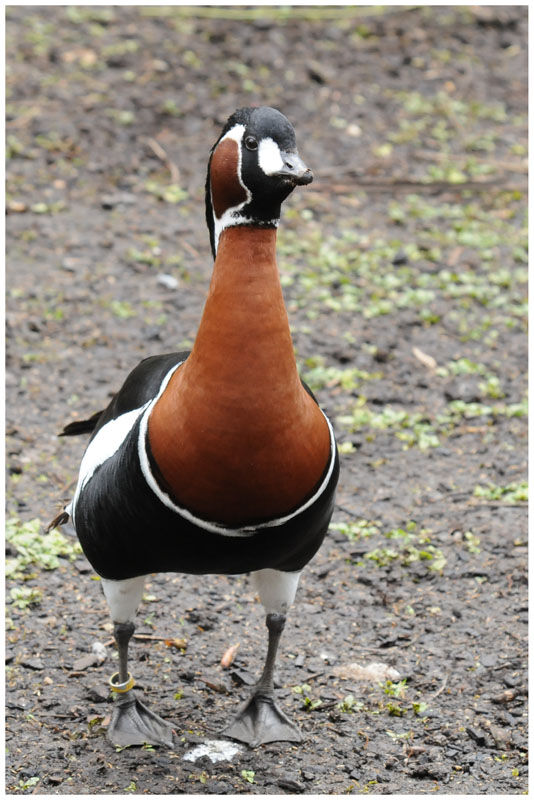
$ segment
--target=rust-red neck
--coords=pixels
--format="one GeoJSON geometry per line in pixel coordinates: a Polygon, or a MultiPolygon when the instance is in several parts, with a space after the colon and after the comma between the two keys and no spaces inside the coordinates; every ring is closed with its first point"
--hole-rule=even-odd
{"type": "Polygon", "coordinates": [[[320,479],[329,458],[330,438],[324,417],[300,383],[275,257],[276,230],[237,226],[224,230],[221,236],[208,296],[192,352],[184,364],[177,370],[152,412],[149,423],[149,437],[152,451],[161,472],[180,503],[202,516],[230,524],[244,524],[248,521],[278,516],[299,505],[320,479]]]}

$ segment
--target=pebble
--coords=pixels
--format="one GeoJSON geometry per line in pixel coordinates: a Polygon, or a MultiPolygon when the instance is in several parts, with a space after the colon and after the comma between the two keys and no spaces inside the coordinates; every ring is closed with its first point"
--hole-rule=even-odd
{"type": "Polygon", "coordinates": [[[68,272],[75,273],[79,269],[80,263],[80,259],[72,257],[67,257],[62,260],[61,265],[61,269],[68,272]]]}
{"type": "Polygon", "coordinates": [[[85,671],[84,670],[99,663],[99,659],[94,653],[90,653],[85,655],[73,662],[72,666],[72,670],[75,672],[85,671]]]}
{"type": "Polygon", "coordinates": [[[118,205],[132,205],[136,203],[136,197],[134,194],[126,192],[103,195],[100,200],[101,206],[104,210],[111,210],[118,205]]]}
{"type": "Polygon", "coordinates": [[[469,737],[475,741],[477,745],[482,746],[486,746],[486,738],[484,733],[478,729],[473,728],[468,726],[466,726],[465,730],[469,737]]]}
{"type": "MultiPolygon", "coordinates": [[[[74,562],[74,566],[80,574],[86,574],[93,571],[91,567],[87,561],[78,560],[74,562]]],[[[64,530],[66,526],[62,526],[62,530],[64,530]]]]}
{"type": "Polygon", "coordinates": [[[29,659],[21,660],[20,665],[33,670],[39,671],[44,669],[44,665],[40,659],[34,658],[36,659],[29,659]]]}
{"type": "Polygon", "coordinates": [[[107,653],[105,646],[99,641],[95,641],[92,645],[91,651],[96,657],[98,659],[99,663],[103,663],[106,659],[107,653]]]}
{"type": "Polygon", "coordinates": [[[459,378],[454,378],[445,386],[444,391],[445,398],[449,401],[460,400],[467,403],[480,402],[482,398],[479,386],[479,378],[466,376],[459,378]]]}
{"type": "Polygon", "coordinates": [[[230,672],[230,676],[235,683],[239,685],[253,686],[257,682],[255,677],[246,671],[241,669],[234,669],[230,672]]]}
{"type": "Polygon", "coordinates": [[[106,702],[109,700],[110,692],[109,686],[103,683],[96,685],[92,684],[83,686],[85,695],[91,702],[96,703],[106,702]]]}
{"type": "Polygon", "coordinates": [[[179,282],[175,277],[169,274],[159,274],[157,277],[157,283],[171,290],[174,290],[178,288],[179,282]]]}
{"type": "Polygon", "coordinates": [[[303,793],[305,788],[304,785],[300,783],[296,780],[288,778],[282,778],[277,781],[277,785],[281,788],[293,793],[303,793]]]}
{"type": "Polygon", "coordinates": [[[10,213],[24,213],[28,208],[27,204],[21,201],[12,201],[7,204],[7,211],[10,213]]]}
{"type": "Polygon", "coordinates": [[[521,683],[521,677],[518,675],[508,675],[504,677],[503,682],[510,688],[514,688],[521,683]]]}

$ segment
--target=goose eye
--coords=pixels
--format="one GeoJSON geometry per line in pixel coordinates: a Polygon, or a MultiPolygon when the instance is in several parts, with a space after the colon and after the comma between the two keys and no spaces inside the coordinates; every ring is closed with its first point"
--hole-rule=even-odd
{"type": "Polygon", "coordinates": [[[258,143],[255,137],[251,136],[247,136],[245,139],[245,145],[247,149],[252,151],[257,150],[258,146],[258,143]]]}

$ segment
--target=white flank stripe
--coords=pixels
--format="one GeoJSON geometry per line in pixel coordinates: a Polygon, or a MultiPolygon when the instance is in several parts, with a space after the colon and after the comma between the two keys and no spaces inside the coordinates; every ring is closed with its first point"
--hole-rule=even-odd
{"type": "MultiPolygon", "coordinates": [[[[138,418],[152,401],[147,401],[143,406],[125,413],[105,424],[98,432],[85,451],[80,467],[78,482],[74,497],[70,505],[66,509],[70,514],[75,526],[75,506],[81,492],[93,475],[97,468],[116,453],[134,426],[138,418]]],[[[157,397],[161,394],[176,368],[183,362],[181,361],[168,372],[163,381],[157,397]]]]}
{"type": "Polygon", "coordinates": [[[81,462],[77,487],[71,506],[72,517],[75,525],[75,509],[80,493],[91,478],[97,468],[116,453],[135,424],[140,415],[148,404],[128,412],[106,423],[98,432],[87,448],[81,462]]]}
{"type": "Polygon", "coordinates": [[[263,172],[269,176],[280,171],[284,167],[284,163],[280,151],[278,144],[270,137],[265,137],[259,142],[258,159],[258,163],[263,172]]]}

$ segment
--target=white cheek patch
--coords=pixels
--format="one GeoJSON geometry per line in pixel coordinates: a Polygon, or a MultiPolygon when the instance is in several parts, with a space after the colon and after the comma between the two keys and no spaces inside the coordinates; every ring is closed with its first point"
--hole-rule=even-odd
{"type": "Polygon", "coordinates": [[[258,163],[263,172],[267,175],[272,175],[278,172],[284,167],[284,163],[280,151],[278,144],[270,137],[266,137],[260,141],[258,151],[258,163]]]}

